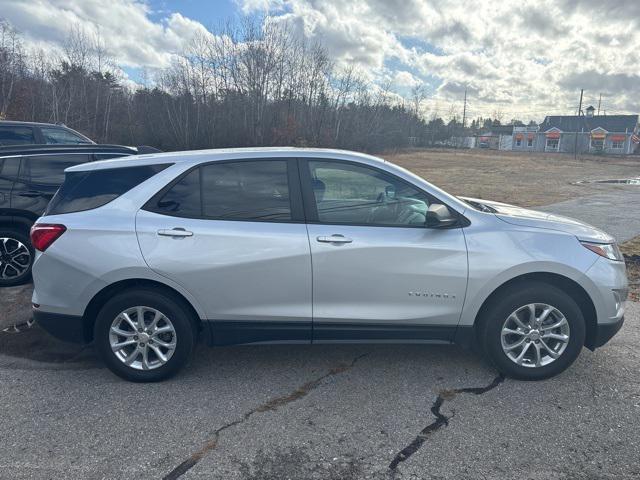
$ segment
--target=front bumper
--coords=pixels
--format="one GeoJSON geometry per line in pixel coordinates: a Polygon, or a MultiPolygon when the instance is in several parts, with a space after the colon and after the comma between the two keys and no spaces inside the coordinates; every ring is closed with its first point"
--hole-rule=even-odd
{"type": "Polygon", "coordinates": [[[592,350],[593,350],[604,345],[620,330],[623,325],[624,321],[624,315],[620,319],[613,323],[601,324],[597,324],[596,331],[591,343],[592,344],[587,346],[592,350]]]}
{"type": "Polygon", "coordinates": [[[36,323],[51,335],[60,340],[75,343],[88,343],[89,336],[85,330],[86,326],[83,317],[68,315],[44,312],[34,308],[33,311],[33,317],[36,323]]]}

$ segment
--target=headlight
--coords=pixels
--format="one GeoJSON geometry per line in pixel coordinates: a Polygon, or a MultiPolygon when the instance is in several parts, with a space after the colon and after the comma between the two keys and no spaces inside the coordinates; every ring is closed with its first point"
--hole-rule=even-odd
{"type": "Polygon", "coordinates": [[[607,244],[603,244],[586,242],[581,241],[580,243],[588,249],[601,256],[614,261],[624,261],[624,258],[616,243],[607,244]]]}

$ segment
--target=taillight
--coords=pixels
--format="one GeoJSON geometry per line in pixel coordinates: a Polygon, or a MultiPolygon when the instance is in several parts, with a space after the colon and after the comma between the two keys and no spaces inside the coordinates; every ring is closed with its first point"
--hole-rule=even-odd
{"type": "Polygon", "coordinates": [[[36,224],[32,226],[30,234],[31,242],[35,249],[43,252],[50,246],[66,231],[66,226],[59,224],[36,224]]]}

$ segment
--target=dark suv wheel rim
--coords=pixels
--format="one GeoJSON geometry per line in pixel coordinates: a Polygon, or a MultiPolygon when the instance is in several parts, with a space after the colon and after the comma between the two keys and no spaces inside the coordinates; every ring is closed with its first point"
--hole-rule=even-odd
{"type": "Polygon", "coordinates": [[[28,271],[31,261],[31,254],[28,247],[20,241],[14,238],[8,237],[0,237],[0,279],[5,280],[12,280],[22,276],[28,271]]]}
{"type": "Polygon", "coordinates": [[[167,363],[175,351],[177,343],[177,337],[175,329],[169,318],[157,309],[144,306],[136,306],[127,309],[116,316],[111,325],[109,333],[110,347],[116,358],[126,365],[136,370],[152,370],[161,367],[167,363]]]}
{"type": "Polygon", "coordinates": [[[542,303],[532,303],[519,308],[509,315],[502,327],[501,334],[501,343],[503,351],[510,360],[523,367],[536,368],[548,365],[557,360],[565,350],[569,342],[570,334],[569,323],[563,314],[556,308],[550,305],[542,303]]]}

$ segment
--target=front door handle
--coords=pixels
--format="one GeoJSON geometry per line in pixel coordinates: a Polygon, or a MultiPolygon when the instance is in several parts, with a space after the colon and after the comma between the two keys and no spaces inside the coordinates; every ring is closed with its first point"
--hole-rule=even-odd
{"type": "Polygon", "coordinates": [[[318,236],[317,239],[318,242],[327,243],[350,243],[353,241],[352,239],[339,234],[333,234],[335,235],[327,236],[318,236]]]}
{"type": "Polygon", "coordinates": [[[184,228],[174,228],[172,229],[164,229],[158,230],[157,234],[161,236],[178,237],[189,237],[193,236],[193,232],[185,230],[184,228]]]}

